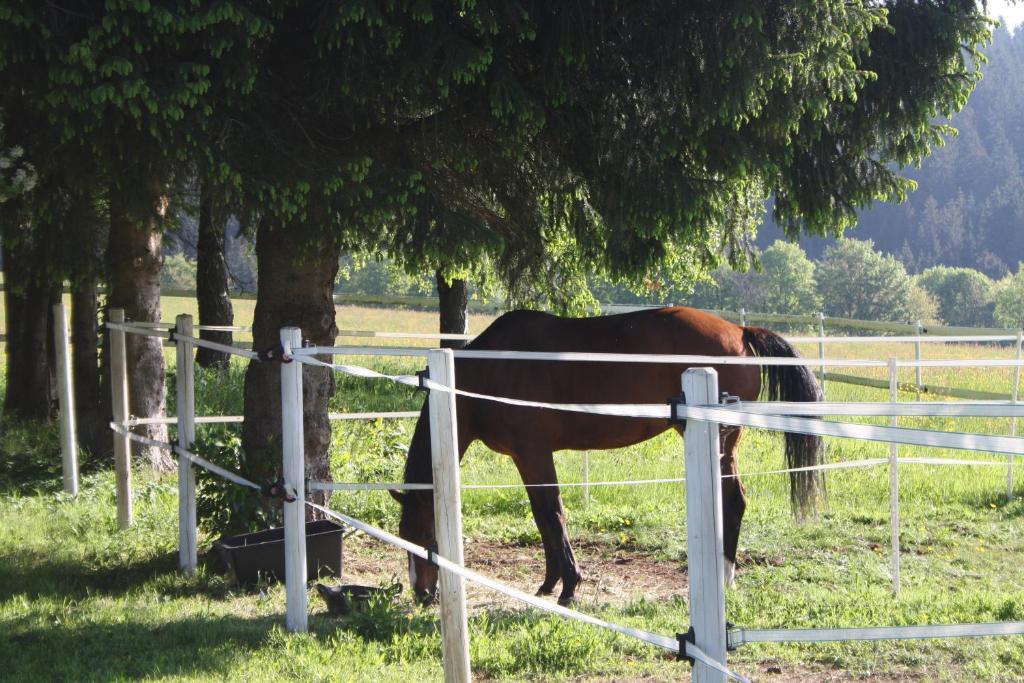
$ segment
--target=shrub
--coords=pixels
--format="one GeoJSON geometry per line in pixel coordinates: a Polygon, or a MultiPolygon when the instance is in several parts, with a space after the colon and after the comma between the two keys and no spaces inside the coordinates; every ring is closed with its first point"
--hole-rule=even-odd
{"type": "Polygon", "coordinates": [[[873,241],[843,239],[826,249],[823,260],[818,263],[817,276],[818,290],[824,301],[826,312],[832,316],[867,320],[894,321],[927,320],[935,317],[935,304],[927,293],[914,291],[915,287],[903,264],[892,256],[875,251],[873,241]]]}
{"type": "Polygon", "coordinates": [[[161,288],[168,289],[195,290],[196,286],[196,263],[188,258],[182,252],[165,258],[160,274],[161,288]]]}
{"type": "Polygon", "coordinates": [[[1017,329],[1024,327],[1024,263],[1019,263],[1017,273],[1005,277],[995,284],[993,293],[994,305],[994,317],[997,324],[1006,328],[1017,329]]]}
{"type": "MultiPolygon", "coordinates": [[[[267,506],[262,498],[251,489],[240,486],[202,468],[196,467],[196,502],[199,525],[204,531],[216,535],[230,535],[254,531],[281,525],[282,518],[280,509],[267,506]]],[[[238,429],[233,427],[216,427],[202,430],[192,447],[193,452],[207,460],[228,470],[236,472],[245,472],[245,455],[238,429]]]]}
{"type": "Polygon", "coordinates": [[[936,266],[925,270],[916,279],[917,284],[929,292],[938,303],[940,317],[950,325],[969,326],[989,326],[993,324],[993,311],[994,307],[993,292],[994,282],[981,272],[968,268],[958,268],[943,266],[936,266]]]}
{"type": "Polygon", "coordinates": [[[760,260],[760,270],[735,271],[725,266],[716,269],[712,274],[712,281],[699,284],[689,299],[691,305],[705,308],[722,309],[737,311],[742,308],[756,312],[787,314],[808,314],[820,311],[821,299],[815,284],[815,266],[799,245],[778,240],[762,253],[760,260]]]}

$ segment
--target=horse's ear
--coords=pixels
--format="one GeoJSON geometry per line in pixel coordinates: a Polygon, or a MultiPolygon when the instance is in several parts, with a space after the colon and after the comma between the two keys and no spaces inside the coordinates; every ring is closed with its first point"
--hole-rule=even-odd
{"type": "Polygon", "coordinates": [[[404,494],[402,491],[394,489],[387,489],[392,498],[396,501],[401,505],[404,504],[404,494]]]}

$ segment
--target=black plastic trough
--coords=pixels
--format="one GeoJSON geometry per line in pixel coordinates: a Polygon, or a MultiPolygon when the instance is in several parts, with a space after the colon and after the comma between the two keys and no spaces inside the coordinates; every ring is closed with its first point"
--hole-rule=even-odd
{"type": "MultiPolygon", "coordinates": [[[[247,585],[256,584],[261,578],[283,581],[285,576],[284,533],[283,526],[253,533],[224,537],[212,544],[228,568],[233,573],[240,584],[247,585]]],[[[307,578],[313,579],[323,576],[341,577],[343,560],[343,527],[329,520],[306,522],[307,578]]]]}

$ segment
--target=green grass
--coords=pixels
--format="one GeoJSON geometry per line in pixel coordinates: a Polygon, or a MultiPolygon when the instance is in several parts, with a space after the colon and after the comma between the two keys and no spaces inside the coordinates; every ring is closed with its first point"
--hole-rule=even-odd
{"type": "MultiPolygon", "coordinates": [[[[343,621],[329,617],[313,593],[310,634],[294,635],[283,631],[284,592],[278,585],[242,592],[207,565],[192,579],[176,573],[176,484],[138,472],[135,528],[117,530],[112,475],[105,468],[88,474],[75,501],[60,493],[54,429],[6,424],[0,450],[0,592],[0,655],[5,679],[352,680],[440,680],[437,611],[414,608],[407,600],[375,614],[375,621],[343,621]]],[[[877,468],[830,472],[828,505],[815,520],[801,524],[792,519],[784,475],[747,476],[749,502],[741,542],[741,570],[727,597],[727,619],[747,627],[855,626],[1024,620],[1024,484],[1011,504],[1006,497],[1006,468],[903,465],[901,471],[903,592],[894,599],[889,582],[888,470],[877,468]]],[[[489,600],[483,590],[470,587],[472,662],[477,678],[501,680],[677,680],[689,668],[631,640],[489,600]]],[[[1024,681],[1024,638],[815,645],[750,645],[729,656],[738,671],[769,680],[875,679],[1024,681]]],[[[635,557],[637,572],[686,566],[684,490],[679,484],[643,487],[593,487],[587,504],[580,489],[564,490],[571,538],[593,558],[635,557]]],[[[522,488],[464,492],[464,521],[470,558],[477,544],[493,547],[497,563],[477,568],[490,575],[511,575],[519,588],[534,588],[542,576],[514,566],[519,555],[538,556],[540,544],[522,488]]],[[[335,424],[331,464],[337,479],[374,481],[399,479],[412,420],[335,424]]],[[[586,563],[582,609],[608,619],[668,635],[688,624],[685,586],[653,592],[618,584],[614,599],[592,588],[601,570],[586,563]]],[[[683,447],[669,434],[629,449],[590,453],[591,480],[681,477],[683,447]]],[[[423,396],[405,387],[341,377],[332,410],[405,410],[418,408],[423,396]]],[[[339,315],[339,327],[432,330],[436,320],[428,314],[348,308],[339,315]]],[[[227,379],[201,374],[196,381],[201,413],[240,413],[241,365],[227,379]]],[[[335,494],[334,507],[392,530],[397,527],[397,508],[385,492],[335,494]]],[[[464,483],[518,483],[510,460],[476,444],[462,465],[464,483]]],[[[1006,391],[1013,376],[1009,369],[928,370],[925,382],[1006,391]]],[[[782,466],[780,437],[752,431],[741,445],[741,469],[749,474],[782,466]]],[[[347,561],[379,568],[380,578],[404,562],[400,553],[358,537],[346,548],[347,561]]],[[[906,418],[901,425],[1007,434],[1008,420],[906,418]]],[[[889,446],[831,439],[827,456],[833,461],[886,456],[889,446]]],[[[913,357],[913,345],[858,347],[828,346],[828,356],[913,357]]],[[[926,349],[926,357],[1012,357],[1012,350],[962,346],[926,349]]],[[[826,388],[830,401],[887,400],[887,392],[832,383],[826,388]]],[[[579,453],[558,454],[559,479],[578,482],[583,476],[579,453]]],[[[389,372],[411,372],[419,360],[351,358],[389,372]]],[[[986,455],[903,447],[900,453],[1002,461],[986,455]]]]}

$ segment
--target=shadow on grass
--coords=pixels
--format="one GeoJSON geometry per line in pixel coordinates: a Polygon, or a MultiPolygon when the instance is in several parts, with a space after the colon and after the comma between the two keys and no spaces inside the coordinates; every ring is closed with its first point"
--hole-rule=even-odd
{"type": "Polygon", "coordinates": [[[184,577],[178,571],[178,558],[176,553],[165,553],[138,560],[102,567],[52,557],[33,551],[16,557],[0,557],[0,603],[16,595],[25,595],[30,598],[57,597],[76,600],[95,595],[117,596],[125,594],[142,584],[155,579],[166,579],[158,589],[161,595],[171,598],[201,595],[213,599],[222,599],[234,592],[246,592],[241,588],[234,587],[217,575],[216,562],[202,562],[206,570],[198,579],[184,577]]]}
{"type": "Polygon", "coordinates": [[[990,490],[964,496],[963,503],[980,511],[1003,515],[1011,519],[1024,518],[1024,493],[1018,487],[1014,500],[1010,501],[1005,490],[990,490]]]}
{"type": "Polygon", "coordinates": [[[280,617],[244,618],[236,617],[190,618],[153,625],[133,620],[129,617],[121,623],[90,623],[67,628],[58,625],[32,626],[16,624],[10,635],[0,641],[0,657],[4,662],[4,677],[8,680],[128,680],[175,675],[195,675],[222,678],[228,675],[240,660],[264,646],[273,627],[281,623],[280,617]]]}

